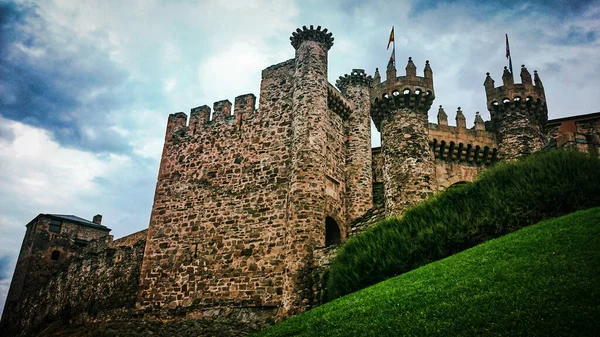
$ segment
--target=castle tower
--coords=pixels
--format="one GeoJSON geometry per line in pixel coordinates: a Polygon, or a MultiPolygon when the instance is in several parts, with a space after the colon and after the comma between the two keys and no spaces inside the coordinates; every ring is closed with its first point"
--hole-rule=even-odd
{"type": "Polygon", "coordinates": [[[98,214],[90,221],[73,215],[51,214],[40,214],[26,225],[26,231],[21,248],[0,324],[0,335],[12,336],[23,330],[21,318],[32,306],[39,305],[34,301],[39,300],[36,296],[47,284],[51,276],[68,265],[69,260],[81,254],[84,247],[93,240],[111,241],[110,229],[101,224],[102,216],[98,214]]]}
{"type": "Polygon", "coordinates": [[[531,75],[523,64],[521,70],[521,84],[515,84],[513,75],[505,66],[502,78],[503,86],[495,88],[493,79],[487,74],[484,84],[487,100],[487,106],[491,116],[492,126],[498,137],[499,155],[502,159],[515,159],[540,150],[544,144],[543,132],[548,116],[544,89],[536,70],[534,73],[534,83],[532,83],[531,75]]]}
{"type": "Polygon", "coordinates": [[[286,314],[293,314],[304,307],[311,296],[310,276],[308,270],[312,264],[312,252],[317,245],[322,246],[325,242],[325,157],[327,140],[326,129],[328,110],[328,85],[327,76],[328,52],[333,44],[332,34],[319,26],[315,29],[311,24],[310,28],[304,27],[293,33],[290,39],[295,52],[292,106],[293,114],[292,125],[290,182],[287,242],[288,255],[286,259],[287,272],[284,277],[282,307],[286,314]]]}
{"type": "Polygon", "coordinates": [[[372,207],[372,166],[370,122],[370,88],[372,80],[363,69],[353,69],[351,73],[339,78],[336,84],[346,98],[355,106],[346,123],[347,144],[346,167],[346,205],[348,222],[362,215],[372,207]]]}
{"type": "MultiPolygon", "coordinates": [[[[433,192],[435,168],[433,154],[430,150],[428,143],[428,120],[427,113],[434,99],[433,78],[433,73],[427,60],[423,77],[416,76],[416,67],[410,57],[406,69],[406,76],[390,77],[380,84],[374,84],[371,93],[371,115],[377,128],[381,133],[381,145],[382,149],[385,203],[386,215],[396,215],[401,213],[408,207],[423,200],[433,192]]],[[[394,71],[388,71],[388,75],[394,71]]]]}

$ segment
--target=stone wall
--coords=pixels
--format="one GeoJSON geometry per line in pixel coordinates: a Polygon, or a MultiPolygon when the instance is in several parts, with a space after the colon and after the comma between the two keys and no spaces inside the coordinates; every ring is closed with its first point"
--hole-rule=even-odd
{"type": "Polygon", "coordinates": [[[265,69],[262,75],[260,110],[255,110],[255,99],[253,95],[236,97],[233,116],[230,102],[224,101],[215,103],[211,120],[208,106],[192,109],[189,126],[183,113],[170,115],[156,189],[140,283],[139,308],[158,313],[165,310],[178,308],[183,311],[201,311],[205,308],[222,306],[241,307],[276,307],[280,305],[283,289],[287,204],[288,200],[291,124],[291,98],[293,87],[294,59],[265,69]]]}
{"type": "Polygon", "coordinates": [[[137,242],[142,240],[145,241],[147,236],[147,229],[142,230],[120,238],[113,241],[109,243],[109,247],[114,248],[122,246],[132,246],[137,243],[137,242]]]}
{"type": "Polygon", "coordinates": [[[547,147],[554,147],[562,149],[573,149],[582,152],[586,152],[596,156],[600,155],[600,113],[593,113],[585,115],[569,117],[548,121],[547,130],[547,147]]]}
{"type": "Polygon", "coordinates": [[[40,329],[44,328],[49,322],[70,320],[75,317],[92,317],[101,314],[104,321],[108,317],[119,317],[120,312],[129,308],[134,308],[139,280],[139,273],[145,245],[145,241],[141,240],[131,246],[123,246],[116,248],[106,248],[106,242],[90,246],[79,256],[71,258],[69,262],[54,268],[44,279],[37,280],[35,286],[24,292],[19,302],[11,306],[9,310],[20,314],[18,319],[10,320],[11,326],[9,330],[2,331],[4,336],[31,336],[38,335],[40,329]]]}

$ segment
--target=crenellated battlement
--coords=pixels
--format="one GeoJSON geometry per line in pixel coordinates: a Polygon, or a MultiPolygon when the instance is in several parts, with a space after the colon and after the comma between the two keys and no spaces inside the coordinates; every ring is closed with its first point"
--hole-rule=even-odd
{"type": "Polygon", "coordinates": [[[206,105],[199,106],[191,109],[190,113],[189,124],[187,114],[180,112],[169,114],[166,132],[166,141],[170,141],[174,137],[180,138],[189,137],[201,132],[205,129],[216,127],[218,125],[230,125],[235,127],[228,131],[234,131],[239,130],[246,120],[255,114],[256,98],[255,94],[246,94],[235,97],[233,108],[229,100],[216,101],[213,105],[211,119],[211,108],[206,105]]]}
{"type": "Polygon", "coordinates": [[[343,93],[349,85],[355,85],[370,86],[373,80],[373,78],[369,75],[367,75],[364,69],[353,69],[350,74],[345,74],[344,76],[340,76],[336,83],[336,85],[343,93]]]}
{"type": "Polygon", "coordinates": [[[522,65],[520,75],[522,83],[515,83],[513,75],[505,66],[502,77],[503,81],[503,85],[498,87],[494,86],[495,81],[491,78],[490,73],[486,73],[486,78],[484,82],[484,86],[486,91],[487,103],[488,108],[492,109],[492,105],[496,105],[501,102],[525,100],[546,101],[543,85],[536,70],[534,73],[534,81],[531,76],[525,65],[522,65]]]}
{"type": "Polygon", "coordinates": [[[351,112],[351,103],[347,101],[345,97],[343,97],[341,93],[332,85],[328,82],[327,95],[327,102],[328,108],[340,116],[344,121],[348,118],[351,112]]]}
{"type": "Polygon", "coordinates": [[[406,108],[415,109],[420,112],[426,114],[435,98],[433,83],[433,74],[428,60],[426,63],[423,77],[416,76],[416,68],[410,56],[406,68],[406,76],[396,76],[396,70],[395,66],[388,67],[386,80],[382,82],[377,68],[373,81],[371,89],[371,116],[378,130],[380,130],[381,122],[385,115],[390,113],[395,110],[406,108]]]}
{"type": "Polygon", "coordinates": [[[312,24],[309,29],[304,25],[301,30],[299,27],[295,32],[293,32],[290,38],[291,43],[294,48],[298,49],[302,41],[308,40],[322,43],[328,50],[333,46],[334,39],[331,32],[326,29],[321,30],[321,26],[318,26],[315,30],[312,24]]]}
{"type": "Polygon", "coordinates": [[[448,118],[441,104],[438,111],[438,123],[429,123],[429,145],[436,159],[447,161],[452,161],[465,162],[477,165],[489,165],[498,160],[498,153],[496,137],[494,133],[485,130],[485,123],[477,111],[472,129],[466,127],[466,119],[460,107],[457,108],[456,117],[456,126],[452,126],[448,125],[448,118]]]}

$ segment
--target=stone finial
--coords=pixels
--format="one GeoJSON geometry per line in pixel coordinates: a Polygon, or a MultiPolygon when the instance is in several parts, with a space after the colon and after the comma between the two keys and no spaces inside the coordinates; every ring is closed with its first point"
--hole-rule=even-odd
{"type": "Polygon", "coordinates": [[[381,81],[381,77],[379,71],[378,67],[377,69],[376,67],[375,73],[373,77],[373,82],[376,83],[380,83],[381,81]]]}
{"type": "Polygon", "coordinates": [[[416,67],[413,61],[412,62],[412,57],[409,57],[407,65],[405,69],[406,71],[406,76],[416,77],[416,67]]]}
{"type": "Polygon", "coordinates": [[[344,76],[340,76],[338,80],[336,81],[336,85],[339,89],[343,91],[350,85],[360,85],[369,87],[372,81],[372,77],[367,75],[364,69],[353,69],[350,75],[346,74],[344,76]]]}
{"type": "Polygon", "coordinates": [[[321,30],[321,26],[318,26],[315,30],[312,24],[309,29],[304,25],[301,30],[299,27],[295,32],[293,32],[290,38],[291,43],[294,48],[298,49],[301,43],[306,40],[318,42],[323,44],[328,51],[332,47],[334,39],[331,32],[326,29],[321,30]]]}
{"type": "Polygon", "coordinates": [[[426,60],[426,62],[424,70],[424,77],[426,78],[428,78],[432,77],[433,72],[432,71],[429,61],[430,60],[426,60]]]}
{"type": "Polygon", "coordinates": [[[525,66],[526,65],[522,65],[521,68],[520,76],[521,78],[521,82],[525,85],[531,85],[532,83],[532,79],[531,75],[525,66]]]}
{"type": "Polygon", "coordinates": [[[392,64],[391,66],[387,68],[386,73],[386,81],[388,81],[396,79],[397,73],[396,67],[395,64],[392,64]]]}
{"type": "Polygon", "coordinates": [[[440,126],[448,126],[448,117],[443,108],[440,104],[437,116],[438,124],[440,126]]]}
{"type": "Polygon", "coordinates": [[[485,123],[482,118],[478,110],[475,115],[474,125],[474,129],[478,131],[485,131],[485,123]]]}
{"type": "Polygon", "coordinates": [[[495,82],[491,77],[489,72],[486,72],[486,77],[484,83],[484,88],[485,86],[486,90],[493,89],[494,87],[494,82],[495,82]]]}
{"type": "Polygon", "coordinates": [[[514,79],[512,73],[509,71],[507,66],[505,66],[504,69],[502,78],[505,86],[510,85],[514,85],[514,79]]]}
{"type": "Polygon", "coordinates": [[[534,78],[535,86],[541,88],[543,88],[543,85],[541,79],[539,77],[537,70],[534,70],[534,78]]]}
{"type": "Polygon", "coordinates": [[[466,119],[464,115],[461,110],[461,106],[457,108],[456,117],[456,122],[457,128],[462,129],[466,129],[466,119]]]}

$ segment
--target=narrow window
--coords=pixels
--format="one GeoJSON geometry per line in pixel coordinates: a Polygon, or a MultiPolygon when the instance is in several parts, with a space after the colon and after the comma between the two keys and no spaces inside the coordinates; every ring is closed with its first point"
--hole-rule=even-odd
{"type": "Polygon", "coordinates": [[[60,255],[60,252],[58,250],[54,250],[51,255],[51,260],[58,260],[60,255]]]}
{"type": "Polygon", "coordinates": [[[337,223],[334,219],[330,217],[326,217],[326,238],[325,242],[326,246],[328,246],[338,244],[341,242],[341,238],[340,231],[339,227],[337,223]]]}
{"type": "Polygon", "coordinates": [[[59,233],[60,233],[62,222],[58,220],[51,220],[50,226],[49,228],[50,232],[59,233]]]}

